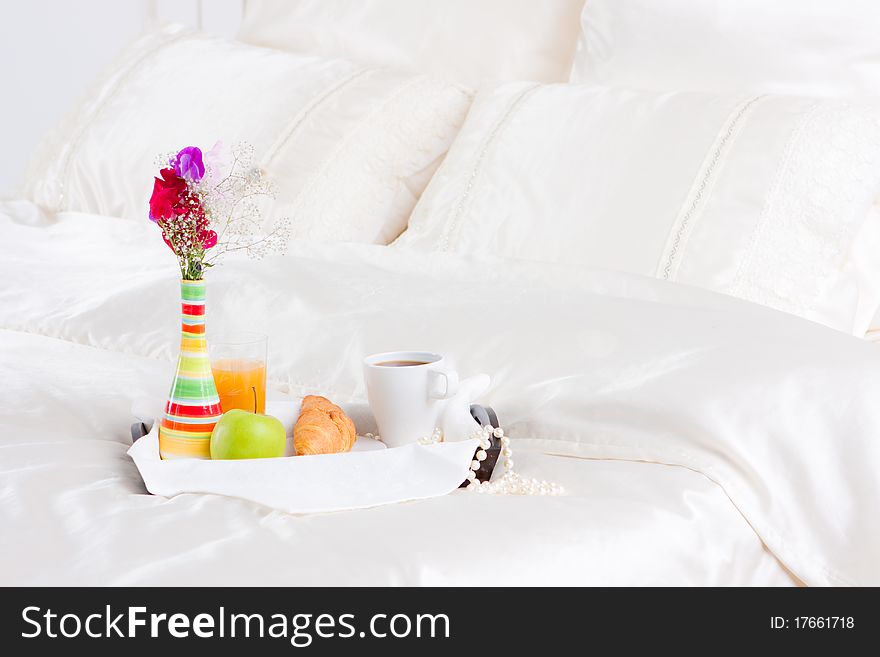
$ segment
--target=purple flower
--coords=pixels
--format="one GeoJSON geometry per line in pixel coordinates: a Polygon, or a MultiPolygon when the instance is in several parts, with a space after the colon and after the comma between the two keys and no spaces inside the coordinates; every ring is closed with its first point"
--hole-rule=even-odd
{"type": "Polygon", "coordinates": [[[191,182],[197,182],[201,180],[205,172],[205,168],[202,156],[202,151],[197,147],[191,146],[183,149],[179,152],[172,163],[175,173],[180,177],[191,182]]]}

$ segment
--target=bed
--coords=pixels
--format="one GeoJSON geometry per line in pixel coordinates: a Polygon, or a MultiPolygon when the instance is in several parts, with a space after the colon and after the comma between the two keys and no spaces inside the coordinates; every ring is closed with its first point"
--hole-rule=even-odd
{"type": "MultiPolygon", "coordinates": [[[[518,55],[468,68],[465,47],[443,76],[415,43],[401,41],[386,69],[387,20],[377,13],[345,29],[366,31],[348,42],[330,29],[339,23],[312,3],[251,2],[238,43],[170,27],[152,31],[132,47],[47,142],[20,197],[0,202],[0,580],[5,585],[648,585],[778,586],[879,584],[880,527],[873,521],[880,498],[880,350],[865,338],[880,300],[872,248],[877,244],[880,120],[872,102],[850,99],[728,94],[724,91],[617,88],[614,53],[594,56],[605,68],[571,65],[611,5],[558,1],[529,40],[522,36],[535,5],[517,2],[500,29],[518,55]],[[230,330],[259,326],[269,335],[270,399],[322,394],[341,404],[366,402],[360,362],[369,353],[416,347],[451,354],[462,373],[489,372],[493,386],[480,401],[493,406],[513,443],[518,472],[564,485],[563,496],[478,495],[463,489],[436,498],[334,513],[287,514],[240,499],[194,493],[167,498],[150,495],[129,455],[134,406],[165,396],[174,368],[179,306],[174,259],[143,215],[155,152],[190,139],[205,143],[226,131],[247,137],[264,156],[256,164],[281,181],[266,220],[283,215],[296,219],[285,252],[253,260],[233,255],[209,273],[208,324],[230,330]],[[167,97],[161,72],[180,59],[206,62],[192,92],[208,98],[229,70],[249,72],[246,101],[225,85],[215,106],[183,103],[174,126],[148,119],[167,97]],[[830,169],[845,173],[845,185],[826,184],[830,169]],[[566,48],[555,37],[574,21],[566,48]]],[[[389,0],[371,7],[412,20],[389,0]]],[[[435,51],[445,48],[440,28],[428,40],[435,51]]],[[[480,5],[490,18],[503,2],[480,5]]]]}
{"type": "Polygon", "coordinates": [[[296,517],[236,499],[192,494],[166,499],[149,495],[128,456],[127,425],[132,391],[166,387],[169,363],[102,351],[43,336],[4,332],[4,380],[12,382],[26,365],[15,355],[33,354],[65,364],[63,378],[52,368],[30,373],[30,387],[3,389],[4,398],[17,402],[4,416],[4,482],[5,564],[2,576],[5,585],[427,585],[714,584],[793,584],[794,580],[764,546],[716,484],[685,468],[628,462],[580,460],[532,453],[518,459],[522,472],[556,479],[567,487],[567,497],[519,499],[457,493],[443,498],[356,511],[296,517]],[[108,373],[103,384],[121,392],[97,394],[91,389],[96,366],[108,373]],[[82,420],[86,408],[96,422],[82,420]],[[492,566],[474,568],[475,559],[492,566]]]}

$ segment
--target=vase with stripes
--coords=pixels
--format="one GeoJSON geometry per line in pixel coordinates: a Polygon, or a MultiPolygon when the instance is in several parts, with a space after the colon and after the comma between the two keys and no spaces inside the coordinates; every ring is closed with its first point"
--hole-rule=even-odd
{"type": "Polygon", "coordinates": [[[176,371],[159,429],[159,446],[161,458],[210,458],[210,437],[215,424],[222,414],[219,398],[212,374],[205,333],[205,280],[180,280],[182,309],[180,348],[176,371]]]}

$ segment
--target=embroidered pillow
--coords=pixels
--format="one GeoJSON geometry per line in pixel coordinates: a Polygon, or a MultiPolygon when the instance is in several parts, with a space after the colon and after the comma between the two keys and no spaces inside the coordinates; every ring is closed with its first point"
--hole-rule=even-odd
{"type": "Polygon", "coordinates": [[[54,140],[48,140],[30,175],[27,190],[30,198],[50,209],[82,211],[145,220],[157,156],[193,143],[209,149],[216,141],[251,143],[260,165],[277,187],[277,198],[266,214],[291,218],[293,238],[387,243],[403,230],[415,202],[463,121],[470,102],[469,94],[456,86],[421,76],[361,66],[346,61],[290,54],[197,34],[172,26],[143,37],[127,50],[97,88],[73,113],[54,140]]]}
{"type": "Polygon", "coordinates": [[[729,97],[695,93],[662,93],[580,86],[512,83],[479,94],[460,134],[416,208],[407,231],[395,243],[401,247],[474,253],[491,252],[509,257],[582,264],[636,273],[709,288],[852,331],[858,296],[857,283],[846,272],[850,245],[865,219],[880,180],[880,114],[874,105],[776,96],[729,97]]]}

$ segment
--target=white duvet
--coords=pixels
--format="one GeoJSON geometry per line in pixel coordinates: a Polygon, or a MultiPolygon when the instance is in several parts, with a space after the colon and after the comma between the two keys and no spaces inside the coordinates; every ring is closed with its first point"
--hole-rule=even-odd
{"type": "Polygon", "coordinates": [[[176,349],[178,294],[173,258],[149,224],[81,214],[47,217],[23,202],[0,206],[0,521],[0,582],[48,584],[809,584],[880,584],[878,502],[880,361],[876,346],[796,318],[712,293],[636,277],[578,268],[430,256],[386,247],[300,245],[289,256],[256,262],[230,260],[208,274],[208,329],[259,328],[270,335],[270,382],[277,396],[318,392],[340,402],[363,400],[360,359],[369,352],[422,347],[450,355],[463,375],[485,370],[495,379],[484,401],[494,406],[513,441],[518,471],[562,483],[569,494],[559,498],[483,496],[460,491],[441,498],[330,514],[288,515],[242,500],[205,495],[149,496],[128,456],[131,400],[166,394],[176,349]]]}

